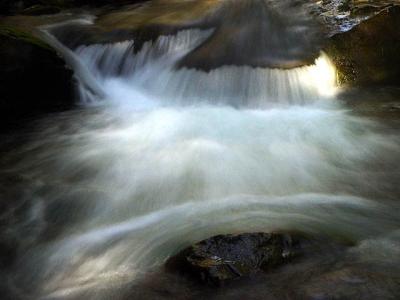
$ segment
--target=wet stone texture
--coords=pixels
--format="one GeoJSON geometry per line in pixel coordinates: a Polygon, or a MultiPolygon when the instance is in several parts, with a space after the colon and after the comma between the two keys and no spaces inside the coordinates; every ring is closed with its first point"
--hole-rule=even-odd
{"type": "Polygon", "coordinates": [[[338,79],[340,84],[359,85],[367,86],[372,85],[398,85],[400,82],[400,59],[398,54],[400,50],[400,7],[397,6],[383,11],[376,16],[364,22],[347,32],[336,35],[331,38],[325,50],[336,66],[338,71],[338,79]]]}
{"type": "Polygon", "coordinates": [[[268,233],[246,233],[238,235],[220,235],[204,240],[185,249],[167,261],[167,269],[188,275],[199,280],[204,283],[218,286],[226,282],[258,272],[272,269],[288,262],[293,258],[299,255],[299,241],[288,234],[268,233]]]}

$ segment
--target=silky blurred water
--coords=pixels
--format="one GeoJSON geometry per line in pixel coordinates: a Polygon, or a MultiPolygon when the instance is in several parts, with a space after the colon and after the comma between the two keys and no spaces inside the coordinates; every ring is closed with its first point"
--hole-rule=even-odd
{"type": "MultiPolygon", "coordinates": [[[[173,289],[168,296],[148,294],[148,285],[139,285],[130,298],[127,287],[142,281],[171,255],[193,242],[218,234],[252,231],[293,230],[324,237],[339,244],[344,240],[348,246],[341,254],[342,265],[354,263],[379,269],[379,289],[395,299],[399,292],[388,279],[398,280],[400,218],[398,214],[399,136],[375,121],[355,115],[335,98],[335,69],[323,52],[313,65],[287,70],[226,66],[207,72],[176,68],[176,62],[210,35],[211,31],[187,30],[146,44],[134,55],[135,41],[104,45],[81,46],[73,52],[60,48],[74,62],[82,107],[73,111],[50,116],[37,122],[27,139],[2,159],[2,177],[12,176],[13,185],[3,188],[1,195],[22,204],[22,218],[14,221],[7,234],[18,239],[18,262],[3,276],[5,284],[15,299],[99,299],[184,299],[196,297],[181,294],[187,287],[176,278],[161,286],[173,289]]],[[[335,247],[324,254],[323,260],[335,259],[335,247]]],[[[251,297],[274,299],[271,295],[263,297],[258,286],[251,297]]],[[[222,299],[235,299],[227,294],[216,294],[222,299]]],[[[286,292],[281,290],[276,297],[282,300],[286,292]]],[[[324,282],[316,285],[322,289],[330,279],[324,282]]],[[[376,282],[362,279],[366,286],[376,282]]],[[[355,287],[345,285],[346,291],[355,287]]]]}

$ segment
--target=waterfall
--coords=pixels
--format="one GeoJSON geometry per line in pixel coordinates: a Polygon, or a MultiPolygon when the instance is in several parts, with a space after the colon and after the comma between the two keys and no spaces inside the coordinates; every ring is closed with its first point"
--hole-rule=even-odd
{"type": "MultiPolygon", "coordinates": [[[[38,217],[32,219],[34,226],[47,229],[33,237],[32,246],[24,251],[10,280],[12,287],[23,297],[30,295],[37,299],[122,299],[129,285],[161,265],[165,259],[191,243],[216,234],[248,231],[291,230],[325,234],[333,238],[343,237],[356,243],[395,230],[400,222],[393,206],[376,200],[390,198],[388,190],[399,170],[393,162],[399,157],[398,138],[382,136],[376,122],[350,114],[335,97],[335,69],[324,53],[312,65],[286,70],[226,65],[208,72],[180,67],[178,62],[212,34],[212,30],[197,30],[192,29],[160,37],[137,48],[135,39],[118,43],[88,45],[69,50],[47,31],[47,39],[66,57],[78,80],[81,109],[43,119],[38,125],[35,139],[17,151],[11,171],[24,175],[31,183],[25,187],[40,206],[38,217]],[[388,176],[382,176],[382,167],[388,176]]],[[[381,243],[370,252],[380,252],[381,243]]]]}
{"type": "Polygon", "coordinates": [[[234,107],[263,108],[272,106],[276,104],[287,105],[301,105],[320,101],[322,96],[332,95],[335,87],[335,70],[326,55],[321,54],[314,65],[306,66],[290,70],[229,66],[225,66],[208,72],[192,69],[183,68],[177,69],[178,61],[196,47],[210,35],[211,31],[188,30],[179,32],[176,36],[161,36],[156,41],[147,43],[135,54],[135,41],[128,41],[115,44],[83,46],[79,47],[75,52],[84,62],[107,92],[110,101],[134,104],[138,93],[144,93],[156,103],[164,106],[173,105],[183,106],[204,104],[219,105],[229,105],[234,107]]]}

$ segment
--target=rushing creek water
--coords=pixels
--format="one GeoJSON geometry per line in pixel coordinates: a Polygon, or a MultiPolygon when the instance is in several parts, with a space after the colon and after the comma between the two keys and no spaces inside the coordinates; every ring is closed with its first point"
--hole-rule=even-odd
{"type": "Polygon", "coordinates": [[[398,135],[377,122],[354,114],[335,98],[335,69],[323,52],[313,65],[287,70],[226,66],[207,72],[175,67],[178,61],[208,37],[213,30],[186,30],[146,43],[134,53],[135,41],[78,47],[71,52],[49,34],[48,38],[65,56],[74,69],[79,84],[80,108],[39,120],[21,143],[2,159],[2,182],[13,182],[1,190],[1,196],[14,199],[15,207],[1,218],[13,218],[6,235],[15,239],[19,249],[16,263],[2,275],[2,289],[13,299],[235,299],[394,299],[399,296],[400,269],[399,162],[399,144],[398,135]],[[329,246],[322,255],[289,269],[286,274],[273,274],[269,287],[257,279],[249,286],[232,287],[215,292],[204,290],[159,270],[165,259],[191,243],[216,234],[272,230],[294,230],[325,237],[341,246],[329,246]]]}

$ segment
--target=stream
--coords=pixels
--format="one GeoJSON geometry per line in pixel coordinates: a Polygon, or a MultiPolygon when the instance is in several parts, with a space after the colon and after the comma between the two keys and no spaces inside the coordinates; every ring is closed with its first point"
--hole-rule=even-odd
{"type": "Polygon", "coordinates": [[[183,29],[147,42],[137,48],[135,40],[104,44],[81,45],[73,49],[67,48],[52,33],[57,24],[42,29],[50,44],[58,49],[75,72],[79,105],[75,110],[49,115],[36,121],[17,135],[4,138],[1,147],[0,197],[13,200],[1,212],[0,219],[8,226],[4,236],[18,247],[16,263],[1,273],[0,287],[5,299],[321,299],[400,299],[400,208],[399,165],[400,153],[398,128],[387,124],[386,120],[355,113],[353,108],[337,96],[341,91],[336,85],[335,68],[322,51],[312,65],[287,69],[226,65],[207,71],[176,67],[183,58],[213,34],[213,29],[183,29]],[[217,234],[277,230],[298,231],[322,238],[322,252],[275,272],[214,291],[164,271],[162,266],[166,259],[190,244],[217,234]]]}

